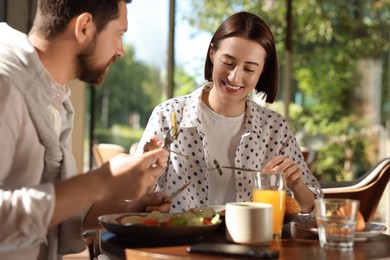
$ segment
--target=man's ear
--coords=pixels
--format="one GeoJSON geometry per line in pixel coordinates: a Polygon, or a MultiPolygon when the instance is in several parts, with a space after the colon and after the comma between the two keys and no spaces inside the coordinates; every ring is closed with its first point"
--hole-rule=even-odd
{"type": "Polygon", "coordinates": [[[93,39],[96,29],[95,24],[94,24],[92,15],[89,13],[82,13],[76,18],[75,25],[75,36],[78,43],[82,44],[86,42],[88,42],[93,39]]]}

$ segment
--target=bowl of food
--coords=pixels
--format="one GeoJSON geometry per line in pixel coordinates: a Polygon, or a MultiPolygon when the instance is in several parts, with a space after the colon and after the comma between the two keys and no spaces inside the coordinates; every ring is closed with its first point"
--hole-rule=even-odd
{"type": "Polygon", "coordinates": [[[157,240],[166,239],[194,238],[199,237],[214,231],[221,223],[220,215],[211,208],[208,210],[205,209],[200,212],[197,212],[190,210],[180,213],[161,213],[157,211],[154,211],[150,213],[135,213],[109,214],[101,216],[98,219],[100,223],[104,228],[118,236],[130,238],[147,239],[157,240]]]}

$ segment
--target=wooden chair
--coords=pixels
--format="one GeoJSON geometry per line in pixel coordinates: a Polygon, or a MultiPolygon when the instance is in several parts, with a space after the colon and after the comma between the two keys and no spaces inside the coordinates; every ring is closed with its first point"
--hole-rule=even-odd
{"type": "Polygon", "coordinates": [[[373,218],[384,191],[390,179],[390,158],[385,158],[379,162],[369,170],[364,175],[353,181],[325,183],[322,186],[325,198],[346,198],[359,200],[360,202],[359,210],[362,214],[366,222],[370,222],[373,218]]]}
{"type": "Polygon", "coordinates": [[[131,155],[135,155],[135,152],[139,143],[137,142],[136,142],[132,144],[129,150],[129,154],[131,155]]]}
{"type": "MultiPolygon", "coordinates": [[[[106,162],[113,157],[122,153],[125,153],[125,149],[122,146],[114,144],[100,143],[102,144],[93,144],[92,150],[97,166],[100,166],[106,162]]],[[[100,253],[98,239],[98,234],[97,230],[90,229],[92,230],[85,230],[83,233],[83,237],[89,252],[90,259],[95,260],[100,253]]]]}
{"type": "Polygon", "coordinates": [[[102,144],[97,144],[93,145],[92,149],[95,160],[96,160],[97,166],[101,166],[102,164],[106,162],[113,157],[122,153],[125,153],[125,149],[122,146],[114,144],[100,143],[102,144]]]}

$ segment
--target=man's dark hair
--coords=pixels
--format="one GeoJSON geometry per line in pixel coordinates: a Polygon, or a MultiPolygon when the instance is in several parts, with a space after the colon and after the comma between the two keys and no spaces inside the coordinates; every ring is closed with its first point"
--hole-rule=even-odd
{"type": "Polygon", "coordinates": [[[38,9],[32,30],[40,32],[44,37],[52,37],[62,32],[73,18],[85,12],[91,13],[98,32],[104,29],[108,22],[119,17],[119,3],[123,1],[130,4],[131,0],[38,0],[38,9]]]}

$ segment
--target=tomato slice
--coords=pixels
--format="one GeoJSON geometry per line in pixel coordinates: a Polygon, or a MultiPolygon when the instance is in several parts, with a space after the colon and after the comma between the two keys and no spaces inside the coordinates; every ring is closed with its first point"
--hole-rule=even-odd
{"type": "Polygon", "coordinates": [[[160,224],[160,222],[156,219],[143,219],[142,218],[141,223],[148,226],[159,226],[160,224]]]}
{"type": "Polygon", "coordinates": [[[206,225],[211,225],[212,223],[210,218],[206,218],[203,220],[203,224],[206,225]]]}

